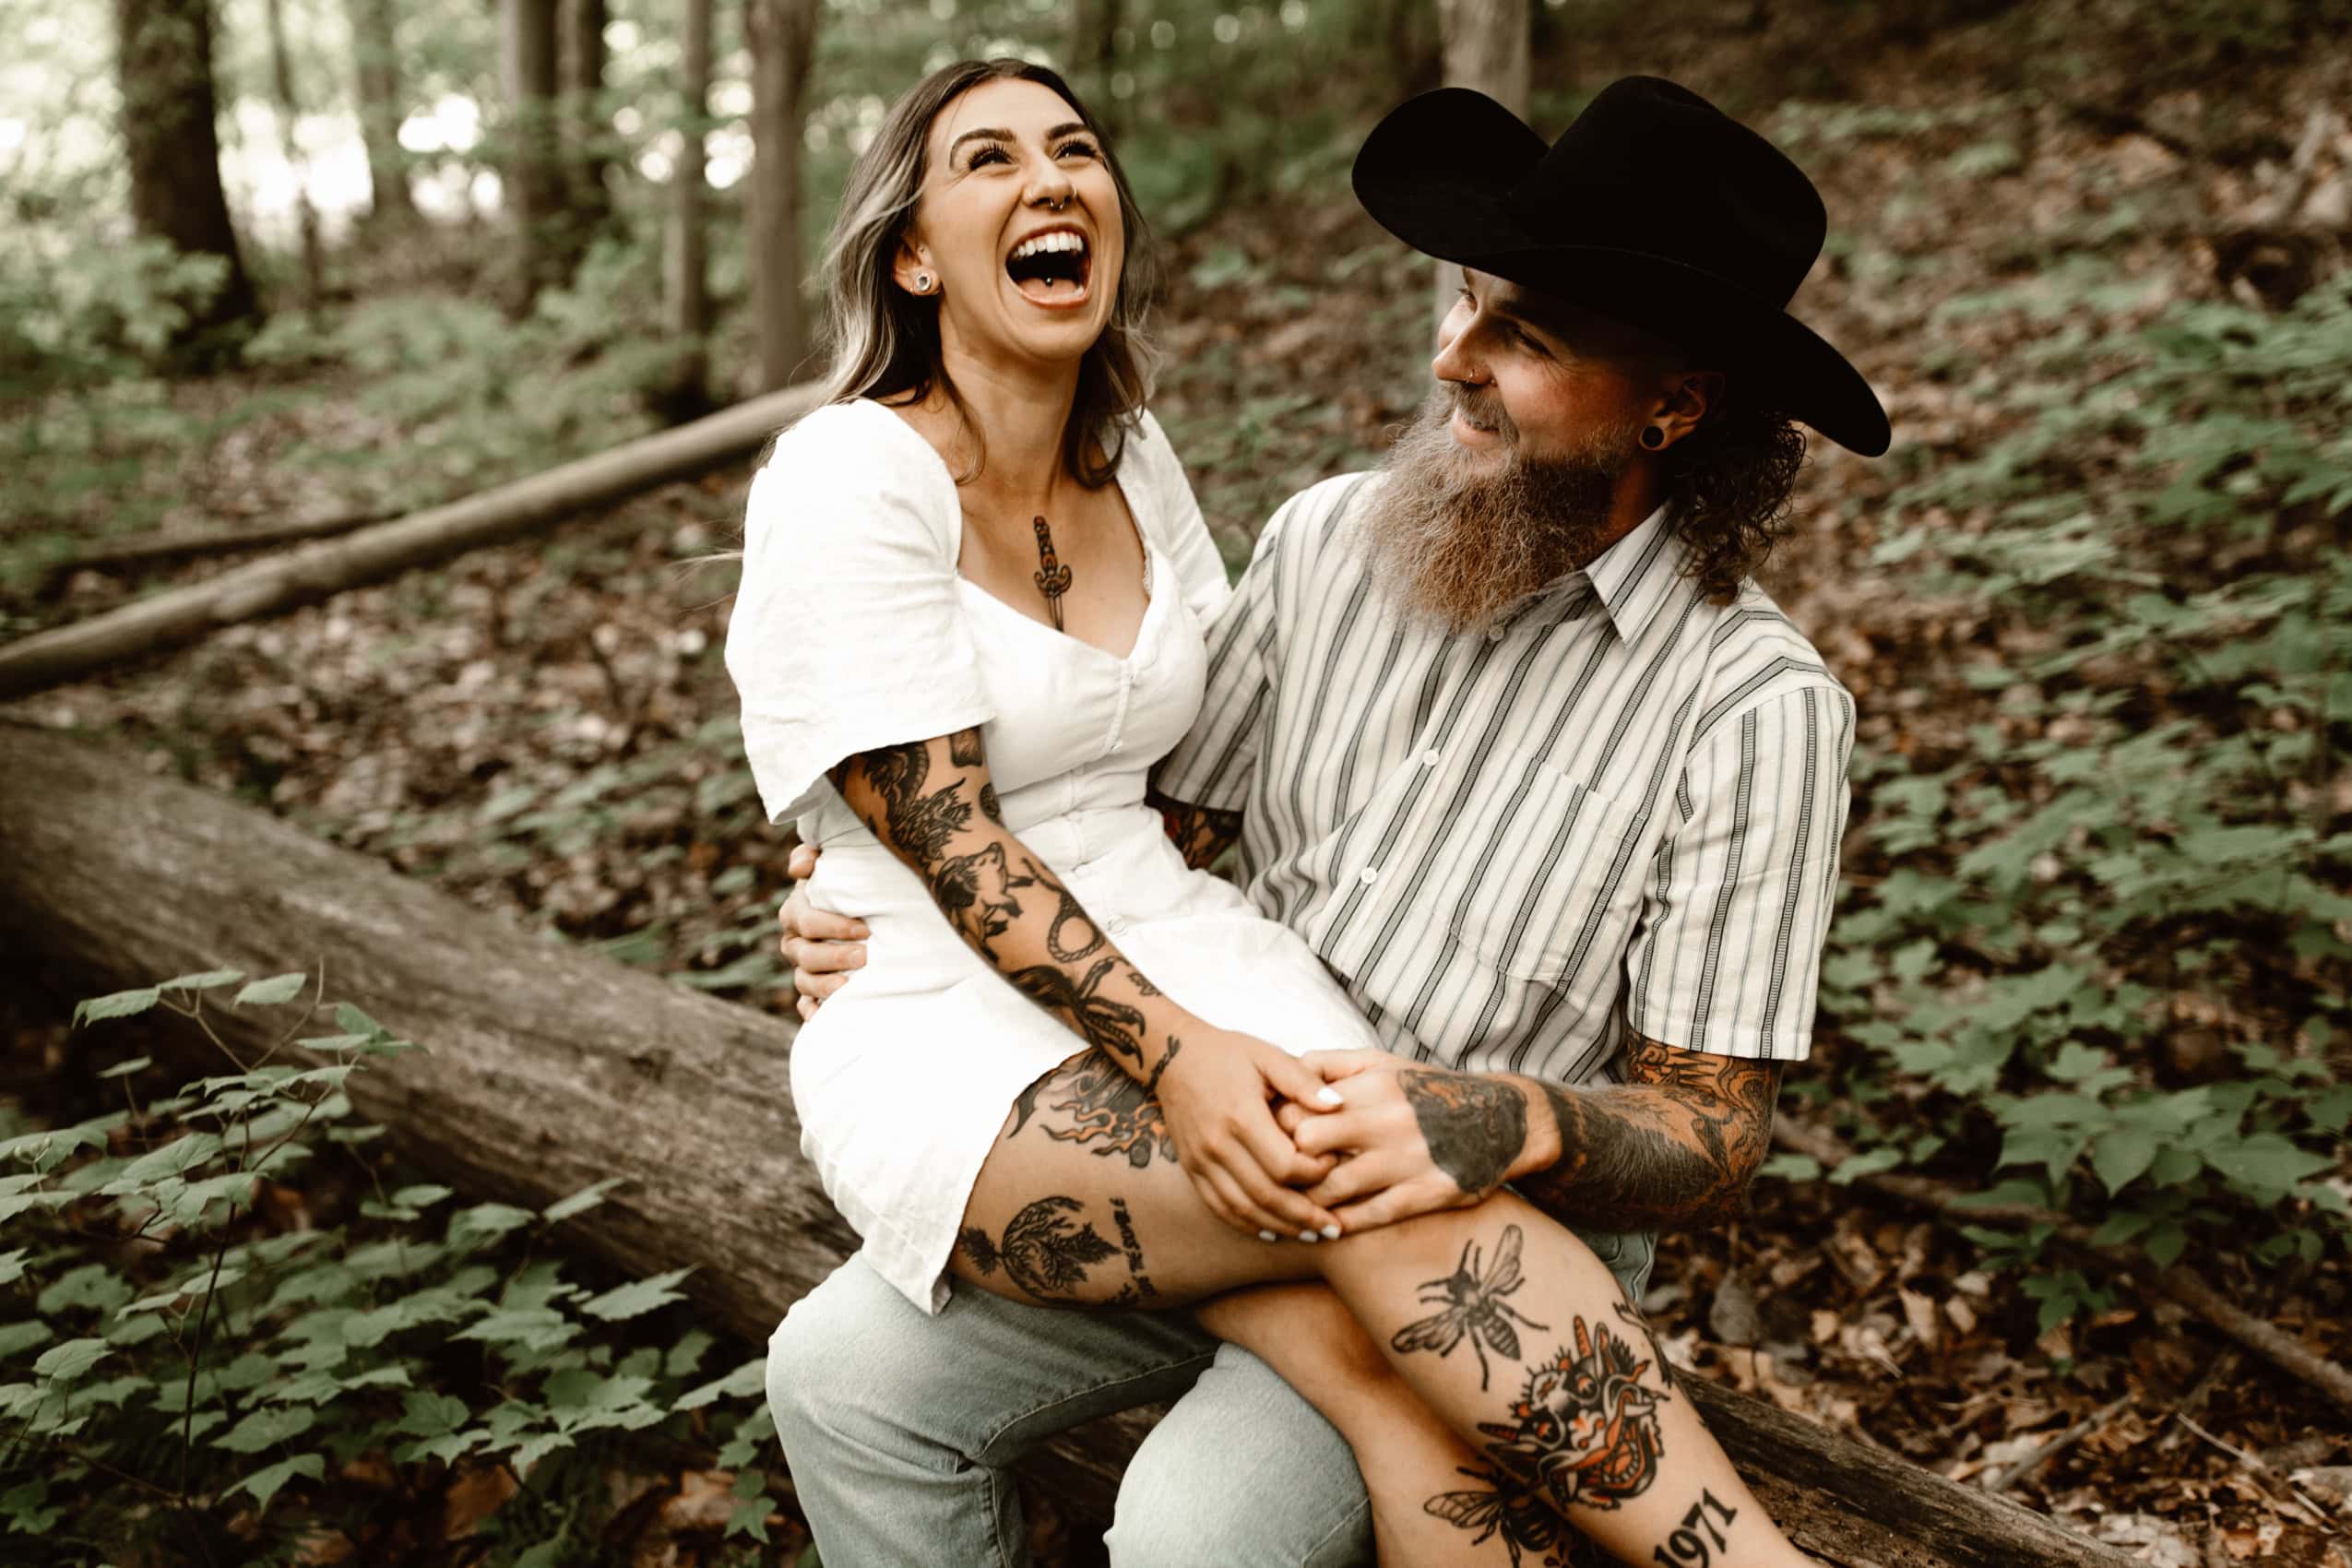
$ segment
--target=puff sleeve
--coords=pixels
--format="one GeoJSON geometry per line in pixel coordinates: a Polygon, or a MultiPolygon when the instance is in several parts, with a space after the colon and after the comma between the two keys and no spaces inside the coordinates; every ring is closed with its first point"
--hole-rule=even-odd
{"type": "Polygon", "coordinates": [[[726,636],[724,661],[740,696],[742,742],[769,821],[797,818],[822,802],[827,769],[849,756],[892,742],[927,739],[978,725],[994,717],[965,623],[956,568],[959,515],[952,483],[917,435],[885,410],[844,403],[815,410],[783,435],[754,479],[747,500],[742,577],[726,636]]]}

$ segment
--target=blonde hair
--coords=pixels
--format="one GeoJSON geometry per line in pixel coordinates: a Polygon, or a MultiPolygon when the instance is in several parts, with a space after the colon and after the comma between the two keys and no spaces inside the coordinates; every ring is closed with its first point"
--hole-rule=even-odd
{"type": "MultiPolygon", "coordinates": [[[[826,327],[830,356],[824,379],[826,401],[921,399],[938,385],[961,412],[968,414],[941,360],[936,296],[915,296],[896,284],[894,266],[920,195],[926,169],[927,137],[935,116],[964,92],[988,80],[1015,79],[1035,82],[1060,95],[1094,137],[1113,179],[1126,237],[1126,258],[1108,322],[1082,359],[1078,386],[1063,443],[1063,464],[1073,479],[1092,489],[1111,481],[1127,434],[1146,405],[1157,357],[1143,330],[1158,280],[1146,226],[1101,126],[1057,72],[1018,58],[958,61],[932,73],[894,104],[872,143],[852,166],[825,253],[826,327]]],[[[984,448],[959,483],[975,476],[985,460],[984,448]]]]}

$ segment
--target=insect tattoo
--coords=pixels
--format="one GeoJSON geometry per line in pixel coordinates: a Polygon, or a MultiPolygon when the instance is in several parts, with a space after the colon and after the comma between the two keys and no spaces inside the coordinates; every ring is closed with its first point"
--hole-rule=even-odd
{"type": "Polygon", "coordinates": [[[1542,1568],[1608,1568],[1610,1560],[1564,1520],[1537,1493],[1501,1472],[1462,1467],[1458,1473],[1481,1484],[1479,1488],[1443,1493],[1425,1500],[1423,1512],[1464,1529],[1479,1531],[1469,1543],[1474,1548],[1500,1535],[1514,1568],[1519,1568],[1525,1556],[1532,1556],[1542,1568]]]}
{"type": "Polygon", "coordinates": [[[1728,1541],[1708,1515],[1712,1513],[1728,1527],[1737,1516],[1737,1511],[1714,1498],[1711,1492],[1703,1489],[1701,1503],[1693,1505],[1683,1518],[1681,1526],[1671,1533],[1665,1544],[1653,1549],[1653,1559],[1666,1568],[1707,1568],[1714,1560],[1714,1553],[1725,1550],[1728,1541]]]}
{"type": "Polygon", "coordinates": [[[1639,1375],[1652,1366],[1601,1324],[1588,1324],[1581,1315],[1573,1318],[1574,1351],[1565,1346],[1530,1369],[1519,1397],[1510,1408],[1511,1421],[1479,1423],[1491,1460],[1526,1486],[1540,1487],[1556,1505],[1612,1509],[1645,1491],[1656,1479],[1663,1450],[1658,1408],[1667,1396],[1640,1384],[1639,1375]]]}
{"type": "Polygon", "coordinates": [[[1039,570],[1033,574],[1033,580],[1046,600],[1052,626],[1058,631],[1063,630],[1063,597],[1070,588],[1073,578],[1072,569],[1058,563],[1047,518],[1040,514],[1032,519],[1041,564],[1039,570]]]}
{"type": "Polygon", "coordinates": [[[1438,1313],[1406,1325],[1393,1336],[1390,1347],[1400,1354],[1431,1349],[1443,1359],[1467,1337],[1481,1367],[1481,1391],[1489,1386],[1490,1372],[1486,1347],[1515,1361],[1521,1354],[1516,1323],[1539,1331],[1549,1326],[1527,1319],[1502,1300],[1524,1284],[1520,1263],[1524,1234],[1517,1225],[1508,1225],[1495,1244],[1492,1268],[1488,1270],[1475,1241],[1466,1241],[1456,1269],[1451,1276],[1425,1282],[1420,1287],[1423,1305],[1444,1304],[1438,1313]]]}

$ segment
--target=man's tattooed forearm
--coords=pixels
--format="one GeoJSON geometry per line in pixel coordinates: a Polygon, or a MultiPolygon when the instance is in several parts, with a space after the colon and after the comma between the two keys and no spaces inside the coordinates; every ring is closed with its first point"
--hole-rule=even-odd
{"type": "Polygon", "coordinates": [[[1464,1194],[1481,1197],[1499,1186],[1524,1148],[1526,1135],[1526,1102],[1522,1091],[1511,1083],[1474,1075],[1427,1069],[1405,1069],[1397,1074],[1399,1085],[1413,1111],[1433,1163],[1449,1175],[1464,1194]]]}
{"type": "Polygon", "coordinates": [[[1627,1051],[1628,1084],[1583,1088],[1541,1086],[1559,1129],[1561,1155],[1552,1168],[1521,1177],[1515,1184],[1523,1194],[1564,1222],[1622,1229],[1669,1229],[1719,1223],[1738,1213],[1749,1182],[1769,1146],[1772,1107],[1777,1089],[1781,1064],[1688,1051],[1637,1038],[1627,1051]]]}
{"type": "Polygon", "coordinates": [[[1014,1284],[1039,1300],[1077,1300],[1091,1265],[1118,1255],[1121,1250],[1082,1219],[1083,1203],[1068,1195],[1045,1196],[1023,1208],[1006,1224],[1001,1241],[992,1241],[983,1228],[971,1225],[961,1229],[959,1243],[975,1270],[983,1277],[992,1275],[1001,1264],[1014,1284]]]}
{"type": "Polygon", "coordinates": [[[1543,1090],[1559,1128],[1561,1154],[1553,1167],[1519,1177],[1515,1188],[1549,1213],[1567,1223],[1643,1229],[1673,1228],[1711,1221],[1722,1208],[1725,1194],[1719,1173],[1693,1148],[1670,1136],[1649,1120],[1653,1109],[1645,1102],[1616,1107],[1610,1100],[1625,1097],[1621,1089],[1570,1090],[1545,1083],[1543,1090]]]}
{"type": "Polygon", "coordinates": [[[1516,1324],[1542,1332],[1549,1326],[1528,1319],[1502,1299],[1517,1291],[1524,1282],[1520,1260],[1524,1234],[1517,1225],[1506,1225],[1495,1244],[1491,1269],[1487,1267],[1477,1242],[1466,1241],[1456,1270],[1451,1275],[1420,1285],[1421,1305],[1443,1305],[1438,1313],[1406,1325],[1392,1337],[1391,1346],[1399,1355],[1431,1349],[1443,1359],[1467,1337],[1481,1367],[1481,1391],[1489,1386],[1490,1370],[1485,1349],[1490,1343],[1502,1357],[1516,1362],[1521,1352],[1516,1324]]]}
{"type": "Polygon", "coordinates": [[[1728,1183],[1742,1186],[1769,1148],[1773,1112],[1781,1074],[1781,1064],[1768,1061],[1712,1055],[1680,1050],[1637,1035],[1627,1048],[1625,1062],[1628,1082],[1675,1090],[1677,1102],[1689,1108],[1692,1133],[1710,1163],[1728,1183]]]}

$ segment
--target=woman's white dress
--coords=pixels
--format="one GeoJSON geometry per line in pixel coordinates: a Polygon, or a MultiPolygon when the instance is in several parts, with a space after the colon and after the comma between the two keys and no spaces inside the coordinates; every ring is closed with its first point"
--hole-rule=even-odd
{"type": "Polygon", "coordinates": [[[1006,826],[1066,884],[1114,944],[1170,997],[1216,1027],[1248,1031],[1293,1052],[1375,1046],[1376,1039],[1301,938],[1256,912],[1229,883],[1186,868],[1144,797],[1147,770],[1186,733],[1204,695],[1206,627],[1229,597],[1225,573],[1172,449],[1148,414],[1128,436],[1116,480],[1149,550],[1151,596],[1132,652],[1123,659],[1020,613],[956,573],[963,517],[952,476],[929,443],[888,408],[863,399],[818,409],[780,437],[749,491],[743,573],[724,655],[742,698],[743,742],[770,821],[790,819],[824,851],[807,894],[817,907],[862,918],[871,929],[867,965],[798,1033],[790,1077],[805,1152],[880,1274],[929,1313],[945,1304],[945,1266],[971,1186],[1017,1095],[1084,1043],[966,948],[912,873],[855,818],[823,774],[849,754],[980,725],[1006,826]]]}

